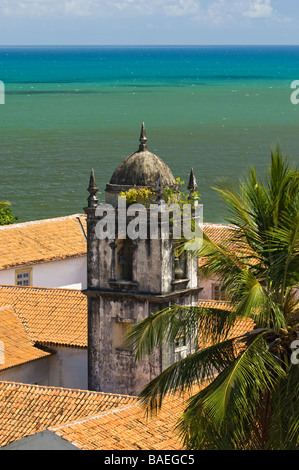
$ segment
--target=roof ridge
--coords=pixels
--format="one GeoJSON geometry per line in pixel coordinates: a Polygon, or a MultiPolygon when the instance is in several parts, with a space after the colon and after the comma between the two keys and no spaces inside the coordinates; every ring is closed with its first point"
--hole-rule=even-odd
{"type": "Polygon", "coordinates": [[[0,226],[0,230],[7,230],[15,228],[20,228],[29,226],[33,225],[37,225],[45,223],[53,223],[59,221],[75,219],[75,218],[80,217],[86,218],[86,214],[77,213],[76,214],[72,214],[67,216],[55,217],[53,218],[41,219],[30,221],[13,224],[8,225],[0,226]]]}
{"type": "Polygon", "coordinates": [[[217,223],[207,222],[203,222],[203,224],[201,225],[205,226],[216,227],[223,228],[238,229],[238,227],[237,226],[233,224],[217,223]]]}
{"type": "Polygon", "coordinates": [[[136,401],[136,403],[128,405],[118,408],[114,408],[104,412],[84,418],[56,426],[47,428],[49,430],[53,431],[53,432],[57,431],[62,428],[66,428],[77,424],[81,424],[104,416],[124,411],[124,410],[138,406],[140,406],[140,403],[136,401]]]}
{"type": "Polygon", "coordinates": [[[0,284],[0,289],[3,288],[8,288],[28,290],[35,290],[52,291],[70,292],[81,293],[82,295],[82,290],[78,289],[74,289],[62,288],[55,287],[29,286],[23,286],[4,284],[0,284]]]}
{"type": "Polygon", "coordinates": [[[113,393],[109,393],[97,391],[80,389],[74,389],[66,387],[52,386],[34,384],[30,384],[19,382],[0,380],[0,384],[16,385],[17,386],[22,387],[39,389],[56,390],[66,391],[72,393],[76,392],[77,393],[82,393],[88,395],[100,395],[110,397],[124,398],[128,398],[137,399],[137,397],[132,395],[125,395],[113,393]]]}
{"type": "MultiPolygon", "coordinates": [[[[74,425],[79,424],[90,421],[94,419],[101,418],[101,417],[121,412],[127,409],[139,407],[142,405],[142,401],[138,401],[138,397],[131,396],[133,397],[131,398],[136,398],[136,402],[135,403],[118,408],[113,408],[98,414],[86,417],[75,421],[62,424],[61,425],[47,428],[47,429],[52,431],[54,432],[60,429],[69,427],[74,425]]],[[[169,391],[165,398],[170,397],[173,395],[177,395],[180,396],[180,392],[176,391],[169,391]]],[[[205,379],[204,380],[205,384],[209,382],[213,376],[210,376],[205,379]]]]}
{"type": "Polygon", "coordinates": [[[10,310],[14,311],[14,309],[12,305],[4,305],[6,306],[1,306],[0,309],[0,311],[5,311],[3,310],[12,309],[10,310]]]}

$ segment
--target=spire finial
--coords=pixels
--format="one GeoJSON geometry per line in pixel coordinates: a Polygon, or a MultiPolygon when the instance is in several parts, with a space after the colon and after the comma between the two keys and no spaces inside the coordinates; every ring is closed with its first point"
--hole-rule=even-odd
{"type": "Polygon", "coordinates": [[[139,141],[140,139],[139,151],[143,151],[147,149],[147,140],[145,132],[145,128],[144,121],[142,124],[140,137],[139,141]]]}
{"type": "Polygon", "coordinates": [[[98,202],[98,197],[97,199],[96,194],[98,190],[95,179],[94,169],[92,168],[91,172],[90,177],[89,187],[87,189],[90,194],[90,195],[88,198],[88,207],[96,207],[98,202]]]}
{"type": "Polygon", "coordinates": [[[188,186],[188,190],[191,192],[189,193],[193,193],[197,191],[198,187],[194,173],[193,168],[191,168],[190,176],[188,186]]]}

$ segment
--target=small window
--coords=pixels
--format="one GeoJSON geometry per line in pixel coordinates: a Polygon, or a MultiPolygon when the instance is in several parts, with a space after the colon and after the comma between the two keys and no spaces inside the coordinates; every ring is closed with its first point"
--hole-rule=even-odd
{"type": "Polygon", "coordinates": [[[16,271],[16,285],[19,286],[29,286],[32,284],[31,281],[31,270],[24,270],[20,271],[16,271]]]}
{"type": "Polygon", "coordinates": [[[218,284],[212,284],[212,300],[221,300],[221,286],[218,284]]]}
{"type": "Polygon", "coordinates": [[[212,300],[217,300],[219,301],[224,300],[222,301],[228,300],[228,297],[226,293],[220,284],[212,284],[212,300]]]}
{"type": "Polygon", "coordinates": [[[175,339],[175,348],[179,348],[187,346],[186,345],[186,337],[185,328],[181,328],[178,333],[175,339]]]}

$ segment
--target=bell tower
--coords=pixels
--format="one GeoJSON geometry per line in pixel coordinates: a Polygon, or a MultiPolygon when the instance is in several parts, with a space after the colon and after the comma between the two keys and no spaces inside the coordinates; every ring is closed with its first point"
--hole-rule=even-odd
{"type": "MultiPolygon", "coordinates": [[[[90,176],[88,206],[84,209],[87,215],[87,272],[88,285],[85,293],[88,298],[88,388],[92,390],[122,394],[137,395],[145,385],[178,359],[194,351],[196,345],[186,344],[181,337],[175,344],[162,347],[151,357],[136,363],[134,354],[125,341],[126,333],[135,323],[148,317],[151,313],[161,310],[174,303],[188,306],[197,305],[199,291],[197,273],[197,259],[192,259],[186,254],[183,258],[175,257],[175,242],[172,236],[166,236],[164,220],[169,220],[169,210],[162,197],[162,189],[168,187],[175,191],[176,181],[169,167],[157,156],[147,150],[147,140],[143,123],[141,130],[139,149],[119,164],[106,187],[106,201],[100,204],[96,195],[98,190],[93,169],[90,176]],[[147,188],[151,190],[152,199],[150,206],[131,204],[119,199],[120,193],[126,193],[131,189],[147,188]]],[[[190,194],[195,190],[196,182],[192,169],[189,185],[190,194]]]]}

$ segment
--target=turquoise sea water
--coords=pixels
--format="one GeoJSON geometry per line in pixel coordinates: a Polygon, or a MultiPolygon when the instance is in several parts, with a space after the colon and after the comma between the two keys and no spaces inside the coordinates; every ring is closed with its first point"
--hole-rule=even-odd
{"type": "Polygon", "coordinates": [[[278,141],[282,148],[298,162],[299,148],[299,106],[290,102],[292,80],[299,80],[299,47],[212,47],[0,47],[0,79],[5,83],[5,104],[0,106],[0,157],[1,163],[0,200],[9,200],[20,221],[33,220],[81,212],[86,202],[90,169],[94,168],[100,192],[100,200],[104,200],[104,189],[116,166],[128,155],[137,150],[141,123],[145,121],[149,150],[161,157],[171,168],[175,175],[187,181],[192,166],[196,174],[206,221],[224,222],[223,207],[216,192],[211,188],[219,178],[226,177],[236,182],[249,165],[254,165],[259,172],[263,172],[270,162],[270,150],[278,141]]]}

